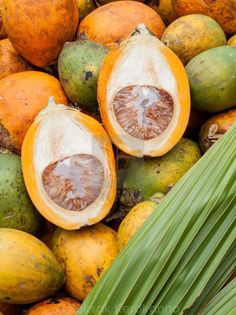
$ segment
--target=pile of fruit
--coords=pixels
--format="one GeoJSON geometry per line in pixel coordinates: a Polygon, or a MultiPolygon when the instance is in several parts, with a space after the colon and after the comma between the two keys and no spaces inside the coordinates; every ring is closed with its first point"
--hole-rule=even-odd
{"type": "Polygon", "coordinates": [[[236,274],[235,236],[236,232],[236,93],[236,0],[140,0],[136,1],[90,0],[0,0],[0,275],[0,315],[57,315],[180,314],[235,314],[236,274]]]}

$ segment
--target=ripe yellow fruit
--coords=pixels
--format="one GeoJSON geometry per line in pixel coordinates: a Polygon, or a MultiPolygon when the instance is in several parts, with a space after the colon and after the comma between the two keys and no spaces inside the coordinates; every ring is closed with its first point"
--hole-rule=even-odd
{"type": "Polygon", "coordinates": [[[156,208],[158,204],[154,201],[150,200],[147,200],[140,203],[139,203],[131,209],[127,216],[126,216],[122,222],[119,227],[117,236],[118,240],[118,244],[120,249],[125,246],[134,235],[140,227],[156,208]]]}
{"type": "Polygon", "coordinates": [[[117,235],[115,231],[103,224],[99,223],[98,224],[75,231],[67,231],[60,229],[57,230],[52,240],[52,250],[59,260],[61,261],[65,268],[66,279],[65,288],[68,293],[69,294],[80,301],[83,301],[94,286],[102,274],[111,264],[116,257],[118,253],[117,235]]]}
{"type": "Polygon", "coordinates": [[[169,25],[165,31],[161,39],[164,44],[172,50],[174,51],[184,64],[188,63],[191,59],[200,53],[211,48],[226,45],[226,37],[224,32],[220,25],[213,19],[207,16],[199,14],[194,14],[185,16],[179,18],[169,25]]]}

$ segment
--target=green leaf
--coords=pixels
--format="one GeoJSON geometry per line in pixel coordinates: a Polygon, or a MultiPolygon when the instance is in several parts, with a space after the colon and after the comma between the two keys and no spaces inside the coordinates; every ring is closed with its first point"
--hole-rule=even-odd
{"type": "Polygon", "coordinates": [[[226,286],[220,291],[203,311],[201,315],[235,315],[236,313],[236,279],[234,279],[226,286]]]}
{"type": "Polygon", "coordinates": [[[202,309],[220,290],[223,286],[229,279],[231,275],[232,275],[236,268],[236,242],[233,243],[233,244],[214,273],[207,285],[204,289],[201,294],[194,303],[189,309],[185,310],[184,314],[187,315],[198,315],[202,309]]]}
{"type": "Polygon", "coordinates": [[[100,315],[109,314],[113,315],[124,314],[181,314],[186,308],[191,306],[204,289],[232,245],[235,238],[236,230],[235,220],[236,216],[236,125],[234,125],[182,178],[167,195],[154,212],[138,231],[105,274],[101,278],[82,305],[77,315],[92,314],[100,315]]]}

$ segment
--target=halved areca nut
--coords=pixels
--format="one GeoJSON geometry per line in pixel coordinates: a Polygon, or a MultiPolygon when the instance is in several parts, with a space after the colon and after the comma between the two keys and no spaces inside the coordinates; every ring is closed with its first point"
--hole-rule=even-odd
{"type": "Polygon", "coordinates": [[[22,162],[24,178],[28,192],[33,202],[40,213],[48,220],[56,225],[68,230],[77,229],[86,225],[91,225],[103,219],[109,212],[115,199],[116,188],[115,162],[111,143],[106,133],[100,124],[94,119],[84,114],[77,110],[61,105],[56,105],[51,98],[47,107],[37,117],[35,121],[31,126],[24,140],[22,151],[22,162]]]}
{"type": "Polygon", "coordinates": [[[125,152],[134,156],[161,156],[170,150],[181,138],[186,128],[188,122],[190,111],[190,93],[188,79],[183,65],[176,55],[168,48],[161,43],[156,37],[151,35],[144,25],[140,25],[129,39],[118,48],[110,52],[105,59],[100,73],[98,85],[98,101],[103,122],[106,129],[115,145],[125,152]]]}

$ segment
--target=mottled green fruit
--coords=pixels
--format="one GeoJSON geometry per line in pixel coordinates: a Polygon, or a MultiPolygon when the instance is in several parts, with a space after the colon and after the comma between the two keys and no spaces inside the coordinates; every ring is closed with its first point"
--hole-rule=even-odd
{"type": "Polygon", "coordinates": [[[39,230],[43,222],[42,218],[34,207],[27,193],[24,183],[21,167],[21,162],[20,157],[12,153],[4,153],[0,155],[0,228],[11,228],[21,230],[27,232],[31,234],[36,234],[39,230]]]}
{"type": "Polygon", "coordinates": [[[108,49],[97,43],[89,41],[74,41],[76,42],[67,43],[62,50],[59,57],[58,68],[60,80],[67,95],[71,102],[83,109],[89,112],[97,111],[98,108],[97,103],[97,83],[100,69],[104,59],[108,52],[108,49]]]}
{"type": "Polygon", "coordinates": [[[91,12],[96,9],[96,6],[93,0],[77,0],[79,9],[79,20],[82,21],[82,19],[86,16],[91,12]]]}
{"type": "Polygon", "coordinates": [[[128,168],[124,170],[125,174],[123,178],[123,185],[122,194],[120,200],[123,205],[128,206],[133,206],[138,203],[149,198],[156,193],[159,192],[166,194],[187,171],[198,161],[201,156],[200,150],[197,144],[191,140],[182,138],[176,146],[164,156],[155,158],[134,159],[128,168]]]}
{"type": "Polygon", "coordinates": [[[192,106],[197,109],[208,112],[218,112],[232,107],[236,105],[236,47],[226,46],[214,48],[201,53],[195,57],[187,64],[186,69],[190,84],[191,92],[192,106]]]}

